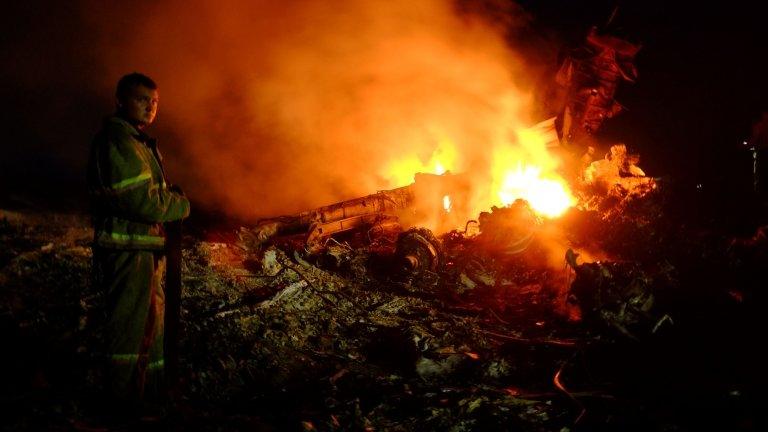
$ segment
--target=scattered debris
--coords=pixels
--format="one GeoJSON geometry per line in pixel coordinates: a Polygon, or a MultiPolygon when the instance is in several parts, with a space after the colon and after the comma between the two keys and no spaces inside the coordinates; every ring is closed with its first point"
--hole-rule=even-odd
{"type": "MultiPolygon", "coordinates": [[[[542,254],[541,233],[550,228],[522,201],[485,213],[465,230],[436,236],[427,229],[413,229],[391,236],[328,237],[317,252],[307,253],[303,237],[297,243],[274,236],[266,243],[253,240],[253,230],[241,230],[238,244],[185,238],[180,373],[184,383],[183,398],[196,404],[192,423],[198,429],[247,429],[250,424],[268,424],[278,429],[475,430],[521,429],[552,430],[602,424],[639,402],[590,379],[589,362],[613,349],[653,351],[659,338],[679,338],[686,319],[669,299],[682,291],[683,279],[672,255],[653,254],[680,242],[659,218],[657,192],[586,210],[575,209],[559,222],[574,234],[569,241],[610,251],[614,260],[579,263],[572,249],[566,258],[569,268],[531,265],[542,254]],[[641,243],[648,251],[636,251],[641,243]]],[[[73,225],[33,223],[21,217],[0,220],[0,279],[2,302],[0,318],[12,344],[21,343],[13,364],[5,369],[19,372],[3,378],[17,394],[69,384],[62,412],[41,422],[45,429],[63,416],[80,422],[90,409],[82,395],[99,388],[100,296],[90,287],[90,232],[85,221],[73,225]],[[48,361],[41,351],[56,353],[48,361]]],[[[724,270],[766,278],[760,259],[764,255],[765,237],[761,231],[752,239],[735,241],[719,255],[724,270]]],[[[37,399],[22,395],[17,415],[8,417],[11,425],[21,423],[37,399]]],[[[618,364],[612,373],[634,375],[636,368],[618,364]]],[[[733,305],[751,304],[755,289],[733,305]]],[[[625,426],[646,417],[625,414],[625,426]]]]}
{"type": "Polygon", "coordinates": [[[653,273],[644,271],[638,263],[594,263],[576,264],[577,255],[569,248],[566,259],[568,264],[575,271],[576,277],[569,290],[569,299],[580,306],[584,323],[598,331],[602,328],[611,328],[623,336],[636,340],[655,334],[663,324],[673,324],[672,318],[659,310],[656,292],[663,290],[670,291],[674,289],[676,283],[674,275],[670,274],[675,269],[669,266],[664,267],[653,273]]]}

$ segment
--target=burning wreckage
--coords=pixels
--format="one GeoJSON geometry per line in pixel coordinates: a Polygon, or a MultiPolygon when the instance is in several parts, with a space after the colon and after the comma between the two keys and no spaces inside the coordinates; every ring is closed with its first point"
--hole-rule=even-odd
{"type": "MultiPolygon", "coordinates": [[[[473,186],[466,173],[416,173],[412,184],[290,215],[263,219],[239,230],[237,245],[221,243],[201,244],[194,253],[216,269],[236,263],[245,278],[267,278],[268,283],[246,290],[245,294],[204,314],[206,320],[239,317],[258,327],[271,342],[254,341],[247,369],[252,373],[257,364],[274,373],[269,387],[298,385],[314,373],[300,371],[302,365],[329,367],[323,395],[331,394],[324,409],[341,414],[303,423],[306,430],[338,428],[350,420],[367,430],[394,427],[431,429],[463,424],[464,430],[507,424],[569,424],[582,421],[586,408],[580,397],[611,397],[606,394],[570,391],[565,385],[573,354],[588,345],[620,340],[640,342],[673,325],[673,318],[657,305],[657,293],[676,284],[671,267],[649,269],[621,254],[621,240],[611,235],[640,225],[639,232],[657,222],[661,190],[657,179],[646,176],[624,144],[612,145],[603,160],[592,160],[595,143],[589,139],[603,121],[619,112],[613,97],[618,81],[635,76],[631,61],[638,47],[591,32],[586,47],[567,59],[559,76],[569,95],[561,114],[532,128],[554,151],[583,151],[578,172],[569,176],[578,201],[558,217],[548,217],[523,198],[482,212],[473,220],[469,203],[473,186]],[[587,255],[614,256],[618,261],[578,262],[581,246],[587,255]],[[552,410],[551,401],[563,396],[565,411],[552,410]],[[541,361],[549,379],[522,377],[526,374],[541,375],[541,361]],[[362,370],[370,367],[379,370],[374,378],[362,370]],[[384,396],[369,398],[368,391],[383,392],[384,396]],[[404,405],[416,404],[403,413],[396,413],[404,405]],[[577,337],[586,325],[588,338],[577,337]],[[435,231],[419,225],[425,220],[435,231]]],[[[243,366],[243,361],[228,357],[232,370],[243,366]]]]}
{"type": "MultiPolygon", "coordinates": [[[[274,247],[315,258],[339,268],[358,250],[366,250],[381,272],[401,282],[429,278],[433,285],[452,285],[460,291],[481,285],[498,288],[505,280],[498,275],[510,268],[523,272],[543,265],[547,259],[540,251],[527,254],[539,234],[550,238],[552,229],[567,229],[547,216],[553,214],[534,209],[526,199],[519,198],[501,208],[495,206],[473,219],[469,202],[474,189],[467,174],[444,174],[416,173],[412,184],[290,215],[258,220],[254,227],[242,227],[239,233],[240,244],[245,250],[259,254],[274,247]],[[438,236],[432,230],[416,225],[423,221],[441,231],[438,236]],[[479,264],[481,260],[492,261],[490,270],[479,264]],[[341,235],[347,240],[342,243],[336,239],[341,235]],[[459,226],[464,230],[445,228],[459,226]]],[[[592,161],[596,143],[592,137],[604,120],[612,117],[622,109],[613,98],[620,80],[634,81],[637,73],[632,62],[640,47],[608,35],[600,35],[594,27],[588,35],[584,46],[574,50],[564,59],[556,81],[565,88],[567,96],[560,114],[529,129],[528,133],[537,135],[542,143],[554,151],[584,151],[578,163],[579,173],[570,175],[571,185],[578,193],[581,210],[599,210],[607,218],[615,210],[658,189],[658,180],[647,176],[637,165],[639,157],[628,154],[625,144],[614,144],[602,160],[592,161]]],[[[582,285],[599,285],[599,276],[610,273],[609,266],[598,264],[578,264],[575,252],[568,247],[569,240],[561,238],[562,262],[570,267],[576,277],[568,296],[579,304],[587,315],[596,314],[627,337],[635,338],[628,328],[639,321],[653,320],[653,331],[672,319],[667,315],[656,316],[651,313],[654,299],[647,286],[630,283],[622,293],[599,293],[593,289],[581,290],[582,285]]],[[[561,199],[559,214],[574,203],[562,195],[543,199],[561,199]]],[[[553,190],[537,189],[534,194],[552,194],[553,190]]]]}
{"type": "MultiPolygon", "coordinates": [[[[675,229],[665,218],[666,190],[658,180],[645,175],[623,144],[611,146],[604,159],[592,160],[595,144],[589,137],[618,110],[613,98],[618,82],[636,76],[631,61],[638,48],[621,40],[591,32],[586,45],[568,56],[558,76],[568,95],[559,116],[535,127],[555,151],[572,155],[566,176],[572,196],[555,218],[529,200],[517,199],[474,216],[470,200],[474,187],[467,174],[416,173],[413,184],[287,216],[264,219],[239,231],[237,241],[214,242],[185,237],[183,245],[183,289],[179,371],[184,398],[197,408],[189,428],[242,430],[263,427],[311,430],[548,430],[593,429],[675,430],[676,418],[662,414],[680,391],[655,391],[670,375],[655,376],[656,365],[673,357],[680,340],[672,335],[680,326],[672,294],[693,298],[703,293],[681,292],[681,268],[726,268],[721,274],[754,272],[767,247],[764,236],[724,246],[720,239],[706,242],[675,229]],[[651,394],[647,399],[627,394],[628,388],[651,394]],[[704,261],[690,251],[708,250],[704,261]]],[[[88,282],[90,230],[81,222],[61,219],[57,233],[44,232],[45,223],[5,211],[0,219],[1,280],[5,286],[2,316],[13,318],[13,341],[50,339],[51,360],[42,360],[35,348],[22,349],[18,358],[40,389],[57,379],[84,395],[101,380],[93,365],[97,354],[99,295],[88,282]],[[44,298],[64,298],[62,305],[40,304],[44,298]]],[[[48,426],[64,420],[70,427],[81,412],[75,402],[64,400],[54,419],[38,420],[48,426]]],[[[733,290],[728,298],[737,299],[756,294],[733,290]]],[[[24,388],[21,374],[9,380],[9,385],[24,388]]],[[[30,419],[18,418],[17,426],[30,426],[30,419]]]]}
{"type": "MultiPolygon", "coordinates": [[[[239,232],[240,247],[261,257],[263,268],[272,268],[276,249],[293,253],[297,260],[309,265],[301,256],[338,270],[351,262],[356,254],[365,253],[368,269],[358,269],[358,276],[370,271],[397,283],[424,288],[424,279],[431,287],[460,293],[480,287],[504,290],[505,285],[515,285],[514,279],[508,280],[501,276],[507,272],[533,272],[546,270],[550,245],[545,245],[553,230],[564,229],[557,220],[544,217],[525,200],[519,199],[504,207],[494,207],[474,220],[459,219],[468,212],[466,201],[472,187],[463,175],[418,173],[411,185],[341,202],[293,215],[259,220],[254,227],[242,227],[239,232]],[[438,226],[456,226],[457,220],[464,220],[463,228],[436,234],[431,229],[407,225],[407,221],[434,220],[433,214],[439,214],[438,226]]],[[[651,313],[654,298],[649,286],[628,281],[624,292],[601,292],[601,277],[612,271],[624,272],[622,265],[577,264],[578,253],[567,247],[565,239],[559,246],[563,246],[562,263],[572,268],[563,272],[567,278],[576,275],[568,295],[588,315],[595,314],[626,336],[636,338],[627,328],[641,321],[651,321],[654,333],[663,322],[672,322],[668,314],[657,317],[651,313]]],[[[636,164],[637,156],[627,156],[625,145],[613,145],[605,158],[589,164],[581,177],[582,212],[594,207],[605,218],[611,218],[611,212],[621,212],[620,208],[657,190],[657,180],[646,176],[636,164]]]]}

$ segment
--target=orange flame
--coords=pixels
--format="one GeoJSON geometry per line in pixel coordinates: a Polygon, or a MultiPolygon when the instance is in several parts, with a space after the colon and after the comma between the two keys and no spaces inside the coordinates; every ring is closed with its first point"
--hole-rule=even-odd
{"type": "MultiPolygon", "coordinates": [[[[576,202],[567,183],[557,172],[558,162],[547,149],[547,145],[553,140],[552,136],[553,130],[544,129],[537,127],[515,130],[513,139],[508,140],[502,139],[490,144],[487,149],[479,150],[491,153],[490,177],[481,172],[476,174],[474,201],[471,206],[475,214],[465,216],[471,218],[494,205],[507,206],[519,198],[528,201],[534,211],[542,216],[552,218],[560,216],[576,202]]],[[[399,159],[389,164],[384,174],[389,178],[392,186],[403,186],[413,183],[415,173],[432,173],[440,175],[461,167],[458,149],[450,139],[442,138],[428,157],[422,159],[415,155],[399,159]]],[[[451,213],[453,203],[450,195],[444,195],[442,201],[442,207],[446,213],[451,213]]],[[[472,155],[463,155],[465,159],[472,155]]]]}
{"type": "Polygon", "coordinates": [[[492,168],[494,199],[499,203],[505,206],[512,204],[516,199],[523,199],[529,202],[534,211],[543,216],[553,218],[561,215],[577,202],[566,182],[556,171],[558,162],[547,149],[547,143],[552,140],[547,131],[535,128],[517,130],[517,146],[500,146],[496,148],[492,168]]]}
{"type": "Polygon", "coordinates": [[[458,153],[455,145],[449,140],[444,138],[439,141],[437,146],[426,161],[415,155],[396,160],[385,167],[384,176],[389,179],[392,187],[398,187],[407,185],[413,183],[415,173],[432,173],[440,175],[445,174],[446,172],[455,170],[458,157],[458,153]]]}
{"type": "Polygon", "coordinates": [[[512,204],[517,199],[523,199],[529,202],[534,211],[546,217],[556,217],[561,215],[576,202],[562,179],[542,177],[541,169],[537,167],[519,165],[516,170],[509,170],[504,173],[498,195],[504,206],[512,204]]]}

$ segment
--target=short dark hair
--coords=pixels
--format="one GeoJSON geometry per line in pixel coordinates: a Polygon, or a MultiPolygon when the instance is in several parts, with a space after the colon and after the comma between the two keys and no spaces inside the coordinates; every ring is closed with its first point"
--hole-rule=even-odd
{"type": "Polygon", "coordinates": [[[152,79],[145,75],[137,72],[129,74],[122,77],[118,82],[116,92],[116,96],[118,100],[122,100],[129,95],[132,89],[137,86],[141,85],[153,90],[157,89],[157,85],[152,79]]]}

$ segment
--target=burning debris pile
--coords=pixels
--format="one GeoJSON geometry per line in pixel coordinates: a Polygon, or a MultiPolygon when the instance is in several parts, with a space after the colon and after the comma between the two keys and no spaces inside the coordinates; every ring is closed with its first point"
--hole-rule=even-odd
{"type": "MultiPolygon", "coordinates": [[[[610,151],[605,155],[604,159],[591,162],[584,172],[583,176],[585,185],[616,196],[625,196],[629,194],[641,196],[645,194],[656,186],[656,182],[653,178],[647,177],[643,170],[638,166],[639,160],[639,155],[628,154],[625,144],[617,144],[610,147],[610,151]]],[[[596,197],[602,194],[595,194],[596,197]]]]}
{"type": "Polygon", "coordinates": [[[685,292],[675,265],[688,265],[660,252],[681,239],[663,228],[664,190],[656,187],[645,195],[631,194],[600,210],[573,210],[560,221],[540,217],[522,200],[480,215],[478,222],[438,235],[424,228],[386,229],[362,226],[326,240],[322,247],[307,251],[301,239],[285,240],[275,237],[261,244],[197,243],[186,251],[187,273],[201,279],[186,279],[185,321],[191,324],[184,347],[191,400],[206,400],[240,412],[271,412],[268,421],[292,428],[300,418],[305,429],[330,430],[356,428],[378,430],[493,430],[514,428],[560,430],[564,427],[625,427],[639,429],[664,429],[677,420],[669,418],[649,420],[642,413],[654,404],[649,400],[640,405],[620,396],[638,375],[660,383],[664,378],[653,376],[658,360],[645,365],[626,361],[625,356],[653,357],[683,336],[673,297],[685,292]],[[578,229],[616,257],[616,261],[578,262],[578,256],[569,248],[558,270],[547,263],[549,248],[544,234],[562,222],[575,244],[586,241],[578,229]],[[659,231],[658,243],[648,243],[658,259],[635,255],[633,242],[621,247],[621,238],[596,234],[601,229],[621,233],[659,231]],[[599,365],[612,361],[627,363],[601,369],[599,365]],[[623,412],[624,418],[612,418],[614,412],[623,412]],[[222,336],[211,342],[210,334],[222,336]]]}
{"type": "MultiPolygon", "coordinates": [[[[212,243],[188,236],[184,241],[181,360],[184,399],[195,409],[184,421],[204,429],[268,427],[313,430],[479,430],[623,427],[657,430],[675,426],[681,420],[673,416],[646,417],[656,402],[625,396],[639,375],[658,383],[648,367],[626,359],[653,356],[685,336],[686,323],[672,298],[685,293],[688,276],[677,271],[691,264],[669,250],[684,234],[663,229],[664,188],[655,187],[644,195],[629,194],[595,209],[572,209],[559,219],[542,218],[523,200],[485,212],[462,228],[437,235],[424,228],[405,228],[398,219],[375,212],[395,207],[387,192],[352,201],[356,210],[371,207],[372,213],[353,212],[343,203],[303,214],[299,230],[297,219],[272,219],[273,236],[263,236],[265,224],[240,231],[239,241],[212,243]],[[587,257],[594,248],[610,252],[616,261],[584,259],[568,248],[558,269],[549,264],[548,236],[556,227],[567,233],[567,243],[587,257]],[[638,243],[622,242],[634,232],[646,236],[656,229],[660,238],[646,245],[657,257],[632,250],[638,243]],[[313,236],[319,225],[344,228],[351,219],[354,229],[335,231],[333,236],[313,236]],[[342,220],[316,219],[334,209],[342,220]]],[[[24,370],[10,382],[22,391],[11,405],[46,412],[44,406],[58,406],[57,411],[33,420],[19,409],[12,423],[21,426],[77,425],[88,419],[82,404],[98,386],[99,294],[91,291],[88,275],[90,256],[87,224],[73,219],[46,233],[43,224],[24,215],[3,213],[0,235],[2,241],[3,325],[20,345],[19,362],[11,370],[24,370]],[[70,392],[41,399],[37,394],[70,383],[70,392]],[[40,345],[53,349],[57,360],[37,360],[40,345]]],[[[740,242],[730,257],[722,252],[723,272],[732,267],[743,272],[765,243],[758,239],[740,242]]]]}
{"type": "MultiPolygon", "coordinates": [[[[621,371],[594,374],[586,364],[648,349],[675,332],[678,321],[671,297],[681,286],[674,262],[653,258],[679,238],[662,223],[665,192],[654,179],[646,177],[624,145],[614,145],[603,160],[582,159],[584,171],[568,184],[545,145],[558,140],[554,119],[533,128],[515,131],[516,139],[495,148],[489,176],[447,173],[436,159],[436,173],[416,173],[413,183],[291,215],[266,219],[220,236],[232,241],[209,242],[198,236],[185,237],[183,252],[182,330],[179,345],[183,399],[195,410],[182,420],[195,428],[236,430],[257,427],[314,430],[565,430],[572,427],[660,427],[641,414],[648,406],[620,396],[627,386],[621,371]]],[[[90,254],[87,224],[73,220],[48,233],[35,218],[3,212],[0,235],[2,241],[3,323],[14,339],[28,344],[12,369],[26,370],[12,381],[17,389],[33,388],[13,403],[40,411],[45,404],[58,406],[54,415],[34,421],[24,415],[14,417],[17,426],[76,426],[86,419],[80,405],[94,395],[103,377],[98,374],[101,297],[89,284],[90,254]],[[35,340],[68,357],[66,362],[27,361],[40,355],[35,340]],[[71,392],[43,402],[34,393],[60,385],[70,383],[71,392]]],[[[568,112],[568,118],[597,115],[592,109],[568,112]]]]}

